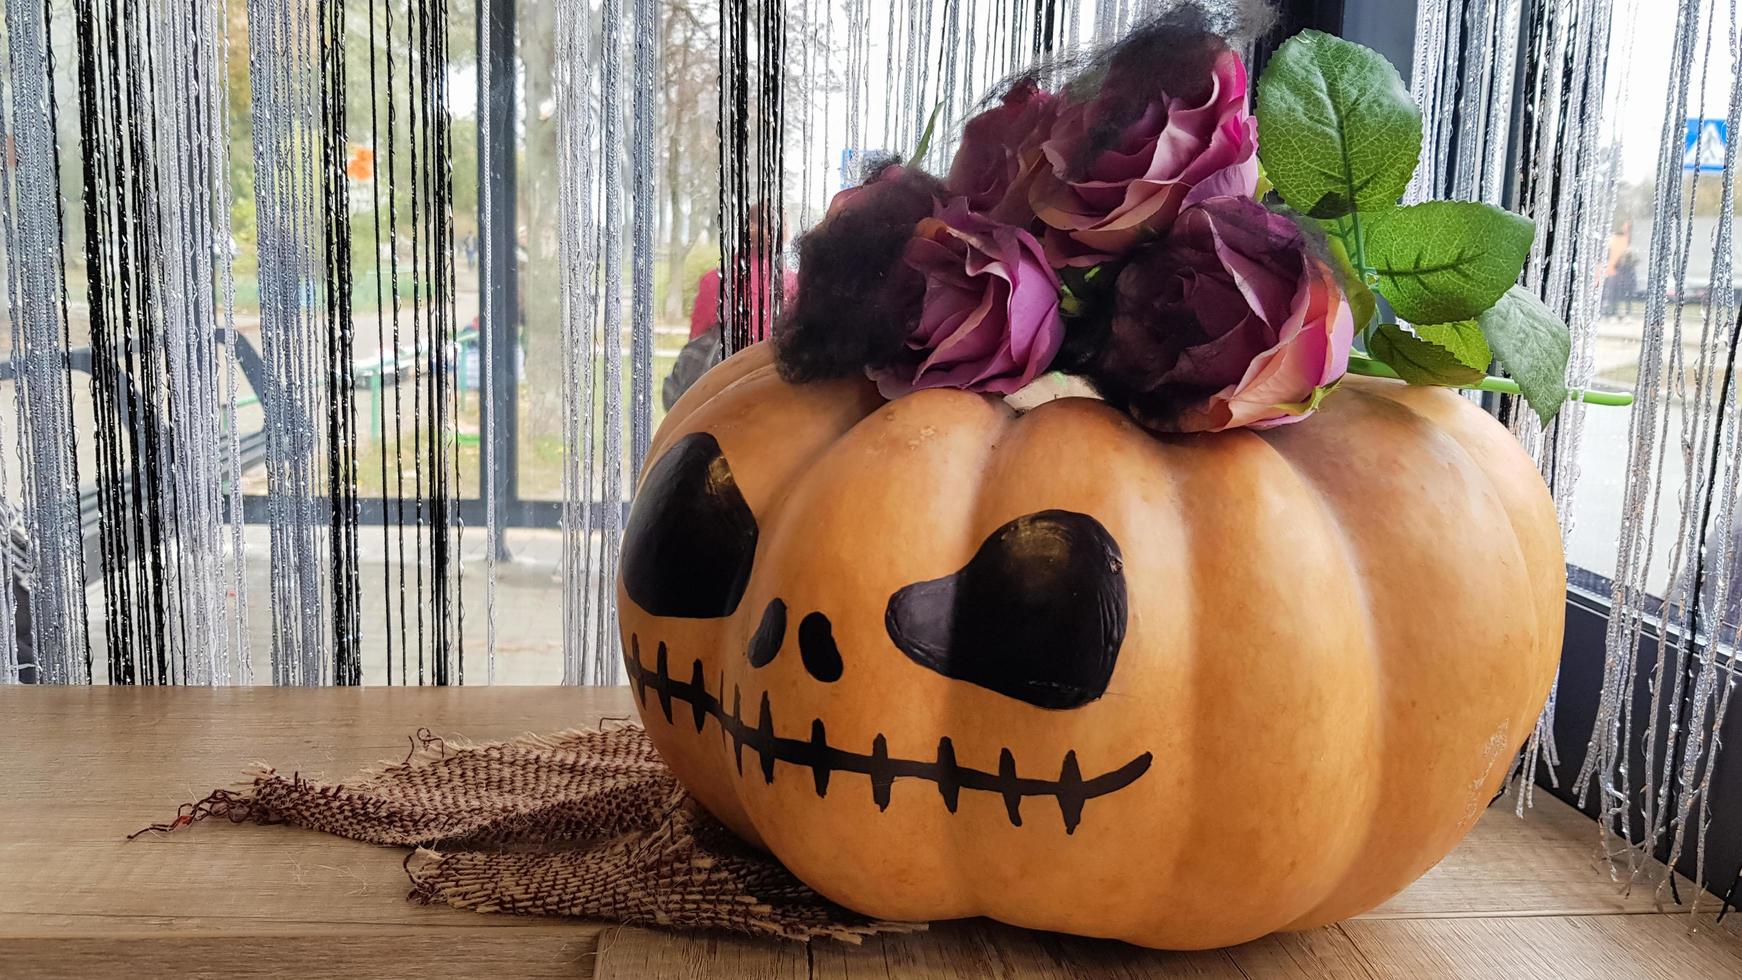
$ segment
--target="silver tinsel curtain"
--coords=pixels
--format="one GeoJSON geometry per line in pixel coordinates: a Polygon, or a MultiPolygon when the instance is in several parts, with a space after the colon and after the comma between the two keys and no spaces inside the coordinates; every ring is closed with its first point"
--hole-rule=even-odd
{"type": "Polygon", "coordinates": [[[1661,5],[1629,0],[1423,0],[1419,7],[1414,86],[1425,110],[1431,162],[1417,177],[1420,191],[1511,203],[1537,220],[1538,238],[1525,278],[1572,325],[1574,341],[1568,381],[1575,388],[1610,382],[1633,388],[1637,401],[1626,413],[1570,403],[1546,432],[1527,411],[1510,415],[1513,429],[1538,458],[1558,501],[1574,586],[1610,604],[1602,689],[1589,745],[1555,745],[1553,701],[1528,748],[1523,771],[1558,781],[1598,808],[1603,847],[1619,879],[1682,900],[1661,868],[1682,862],[1696,880],[1709,881],[1707,847],[1714,822],[1738,817],[1711,811],[1717,754],[1738,672],[1734,659],[1742,606],[1734,510],[1742,456],[1734,372],[1739,330],[1735,264],[1735,144],[1721,138],[1742,123],[1742,24],[1731,0],[1685,0],[1661,5]]]}
{"type": "Polygon", "coordinates": [[[6,529],[0,609],[0,682],[234,684],[617,682],[613,580],[624,511],[662,407],[655,401],[704,268],[720,268],[718,301],[693,316],[721,322],[727,352],[748,341],[750,322],[777,316],[792,243],[871,162],[912,152],[929,126],[937,135],[924,164],[946,167],[954,132],[1000,78],[1030,63],[1117,35],[1145,6],[1124,0],[755,0],[473,0],[15,0],[5,3],[3,218],[8,349],[0,370],[11,395],[0,432],[0,518],[6,529]]]}

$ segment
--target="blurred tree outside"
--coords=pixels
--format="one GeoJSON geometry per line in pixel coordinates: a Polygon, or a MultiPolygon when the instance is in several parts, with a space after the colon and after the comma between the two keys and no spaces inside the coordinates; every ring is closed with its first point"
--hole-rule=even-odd
{"type": "MultiPolygon", "coordinates": [[[[428,148],[412,144],[415,8],[408,0],[346,4],[346,134],[349,152],[372,154],[372,179],[353,174],[350,201],[353,307],[359,359],[375,356],[377,296],[386,303],[394,257],[398,257],[401,318],[428,302],[429,231],[418,228],[418,276],[412,275],[414,193],[422,200],[428,189],[413,175],[413,152],[425,156],[428,148]]],[[[659,0],[654,231],[655,382],[687,336],[688,317],[700,276],[718,264],[718,140],[719,6],[707,0],[659,0]]],[[[554,78],[556,3],[580,2],[589,13],[591,52],[600,46],[597,0],[517,0],[516,130],[497,136],[517,141],[517,244],[525,366],[521,394],[527,448],[560,431],[561,370],[571,353],[560,349],[558,258],[559,227],[554,78]]],[[[238,326],[246,336],[258,332],[258,237],[248,2],[226,4],[225,70],[232,266],[238,326]]],[[[468,236],[478,234],[476,5],[487,0],[448,0],[448,61],[441,71],[450,106],[452,234],[457,253],[468,236]]],[[[83,228],[74,0],[50,0],[73,343],[85,343],[83,228]]],[[[832,67],[823,80],[803,78],[804,60],[795,53],[824,33],[821,23],[805,23],[805,10],[788,8],[786,124],[788,146],[799,146],[805,99],[817,110],[840,85],[832,67]]],[[[458,255],[453,262],[460,328],[471,324],[477,305],[477,273],[458,255]]],[[[789,151],[786,168],[790,200],[807,159],[789,151]]],[[[610,149],[627,166],[631,120],[625,110],[622,138],[610,149]]],[[[625,36],[624,99],[631,83],[625,36]]],[[[789,215],[789,242],[802,215],[789,215]]],[[[298,134],[315,147],[318,133],[298,134]]],[[[753,0],[749,14],[753,25],[760,15],[753,0]]],[[[627,185],[622,220],[629,223],[627,185]]]]}

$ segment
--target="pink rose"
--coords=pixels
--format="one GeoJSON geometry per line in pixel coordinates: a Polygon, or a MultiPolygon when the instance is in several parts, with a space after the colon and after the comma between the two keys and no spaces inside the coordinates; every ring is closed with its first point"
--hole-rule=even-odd
{"type": "Polygon", "coordinates": [[[1059,99],[1051,93],[1040,90],[1033,80],[1023,80],[1014,85],[1004,96],[1001,104],[976,115],[964,125],[961,141],[945,184],[954,193],[966,197],[969,208],[1004,223],[1026,226],[1033,220],[1027,190],[1035,175],[1047,165],[1042,148],[1058,115],[1059,99]]]}
{"type": "Polygon", "coordinates": [[[1215,431],[1240,427],[1267,428],[1297,421],[1311,412],[1320,396],[1346,372],[1354,330],[1352,313],[1331,269],[1309,250],[1303,234],[1292,221],[1243,196],[1214,198],[1183,210],[1167,239],[1137,254],[1119,275],[1111,334],[1098,374],[1114,396],[1125,401],[1138,421],[1159,431],[1215,431]]]}
{"type": "Polygon", "coordinates": [[[964,199],[958,198],[919,223],[904,255],[908,265],[923,275],[925,284],[920,316],[899,357],[869,372],[885,398],[895,398],[920,388],[949,387],[1000,394],[1014,393],[1045,370],[1057,352],[1063,336],[1058,277],[1048,265],[1039,242],[1026,230],[999,223],[969,210],[964,199]]]}
{"type": "Polygon", "coordinates": [[[1143,84],[1110,79],[1096,99],[1064,109],[1042,149],[1050,167],[1041,167],[1029,192],[1035,214],[1047,226],[1046,247],[1054,265],[1093,265],[1132,249],[1143,240],[1165,232],[1182,208],[1210,197],[1254,194],[1258,175],[1256,120],[1247,112],[1247,73],[1237,53],[1223,49],[1214,59],[1207,88],[1193,97],[1158,93],[1100,149],[1110,118],[1127,116],[1128,88],[1143,84]]]}

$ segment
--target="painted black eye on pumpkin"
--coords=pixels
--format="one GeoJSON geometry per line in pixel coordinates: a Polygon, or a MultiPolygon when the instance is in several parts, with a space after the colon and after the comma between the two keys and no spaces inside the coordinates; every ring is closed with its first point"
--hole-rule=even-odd
{"type": "Polygon", "coordinates": [[[693,432],[676,441],[648,471],[637,494],[624,534],[625,548],[621,556],[622,581],[630,599],[653,616],[684,618],[716,618],[731,615],[738,607],[750,577],[758,536],[757,522],[742,495],[716,438],[705,432],[693,432]]]}
{"type": "Polygon", "coordinates": [[[747,647],[747,658],[753,667],[759,668],[771,663],[780,650],[786,629],[786,604],[777,596],[768,603],[761,620],[747,647]]]}
{"type": "Polygon", "coordinates": [[[952,575],[903,587],[892,596],[886,610],[886,629],[893,643],[914,662],[953,679],[965,681],[1038,707],[1056,709],[1080,707],[1105,694],[1126,629],[1127,603],[1120,548],[1102,524],[1085,514],[1049,509],[1012,520],[993,532],[964,567],[952,575]]]}

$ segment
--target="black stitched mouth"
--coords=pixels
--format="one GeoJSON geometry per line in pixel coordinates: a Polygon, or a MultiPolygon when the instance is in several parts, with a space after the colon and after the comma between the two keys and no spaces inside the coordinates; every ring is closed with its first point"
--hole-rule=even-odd
{"type": "MultiPolygon", "coordinates": [[[[652,671],[641,663],[638,636],[634,634],[624,660],[639,703],[645,708],[649,688],[655,692],[666,721],[673,721],[673,699],[687,703],[697,732],[703,731],[707,717],[713,717],[732,740],[738,774],[743,774],[743,750],[747,746],[757,754],[765,783],[773,783],[776,761],[811,769],[818,797],[825,796],[834,772],[861,773],[870,778],[873,799],[881,811],[889,807],[892,783],[898,778],[919,778],[936,784],[947,810],[955,813],[961,789],[998,793],[1003,798],[1011,824],[1021,826],[1020,804],[1025,797],[1053,796],[1058,801],[1067,834],[1072,834],[1080,823],[1086,801],[1122,790],[1144,775],[1152,763],[1152,753],[1143,753],[1117,769],[1088,779],[1082,778],[1074,750],[1066,751],[1057,780],[1018,776],[1012,751],[1002,748],[997,773],[957,764],[951,738],[940,737],[935,761],[891,758],[884,734],[877,734],[867,755],[829,745],[822,719],[812,720],[809,740],[776,736],[767,691],[762,694],[756,725],[744,722],[740,689],[734,684],[732,708],[728,712],[719,697],[707,691],[701,659],[695,659],[688,682],[669,676],[667,645],[660,641],[652,671]]],[[[724,693],[723,671],[718,689],[724,693]]]]}

